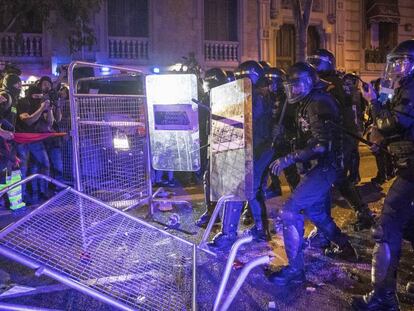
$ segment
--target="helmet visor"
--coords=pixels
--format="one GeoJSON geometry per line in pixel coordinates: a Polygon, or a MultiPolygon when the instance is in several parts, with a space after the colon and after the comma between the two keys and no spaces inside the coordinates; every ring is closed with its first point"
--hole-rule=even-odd
{"type": "Polygon", "coordinates": [[[312,89],[313,85],[312,80],[310,77],[306,76],[302,77],[288,81],[283,83],[285,90],[288,102],[291,103],[295,103],[299,101],[308,95],[312,89]]]}
{"type": "Polygon", "coordinates": [[[323,70],[329,70],[333,65],[331,61],[328,57],[316,55],[311,55],[306,58],[306,62],[310,65],[316,70],[318,71],[323,70]]]}
{"type": "Polygon", "coordinates": [[[414,62],[411,58],[404,56],[396,56],[387,58],[387,61],[381,81],[381,88],[390,89],[394,89],[398,87],[399,83],[402,78],[407,76],[414,72],[414,62]]]}

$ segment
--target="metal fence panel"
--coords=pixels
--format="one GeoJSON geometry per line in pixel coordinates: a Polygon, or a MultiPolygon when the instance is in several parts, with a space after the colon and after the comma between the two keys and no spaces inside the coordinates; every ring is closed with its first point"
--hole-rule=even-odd
{"type": "Polygon", "coordinates": [[[73,171],[73,157],[72,146],[71,127],[70,100],[61,100],[60,102],[61,106],[62,116],[61,122],[59,122],[59,132],[65,132],[69,135],[64,136],[61,140],[61,145],[63,169],[63,178],[65,182],[69,184],[73,184],[74,180],[73,171]]]}
{"type": "Polygon", "coordinates": [[[48,275],[80,290],[85,289],[103,301],[124,306],[133,310],[191,310],[194,291],[194,246],[114,209],[106,206],[73,190],[69,189],[62,192],[47,203],[0,233],[0,253],[35,268],[41,268],[48,271],[48,275]]]}
{"type": "Polygon", "coordinates": [[[147,128],[146,103],[144,92],[144,78],[142,73],[137,70],[114,66],[108,66],[111,70],[123,73],[107,76],[82,78],[75,81],[74,72],[77,67],[93,67],[97,69],[103,69],[104,65],[79,62],[73,62],[69,67],[70,100],[71,104],[71,122],[75,185],[76,189],[120,209],[125,209],[146,203],[150,200],[151,192],[149,148],[147,128]]]}
{"type": "Polygon", "coordinates": [[[81,95],[75,97],[77,109],[77,124],[79,143],[80,171],[80,182],[82,192],[97,198],[117,208],[124,208],[134,205],[144,198],[149,196],[148,184],[149,180],[149,165],[146,150],[147,146],[145,128],[144,98],[137,96],[122,97],[102,96],[97,97],[91,96],[85,97],[81,95]]]}

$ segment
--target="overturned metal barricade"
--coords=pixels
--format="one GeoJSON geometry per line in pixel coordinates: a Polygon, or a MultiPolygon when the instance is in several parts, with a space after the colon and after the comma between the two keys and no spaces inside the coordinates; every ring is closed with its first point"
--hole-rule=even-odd
{"type": "Polygon", "coordinates": [[[1,191],[0,197],[12,188],[36,178],[42,178],[64,189],[63,190],[29,214],[0,232],[0,254],[36,270],[36,275],[46,275],[62,283],[122,310],[195,310],[196,280],[196,264],[197,250],[195,245],[163,231],[97,200],[43,175],[33,175],[1,191]]]}
{"type": "Polygon", "coordinates": [[[124,210],[139,205],[149,203],[151,196],[150,168],[144,86],[143,74],[137,70],[123,67],[111,66],[104,66],[110,69],[122,73],[116,76],[85,78],[74,80],[74,71],[77,66],[90,67],[101,69],[103,65],[80,62],[73,62],[69,67],[69,75],[71,114],[71,129],[73,149],[75,188],[112,206],[124,210]]]}

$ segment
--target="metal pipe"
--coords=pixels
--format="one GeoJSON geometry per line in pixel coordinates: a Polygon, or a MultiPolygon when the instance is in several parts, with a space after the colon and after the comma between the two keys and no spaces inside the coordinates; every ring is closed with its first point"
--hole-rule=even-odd
{"type": "Polygon", "coordinates": [[[73,174],[75,178],[75,188],[80,191],[82,191],[81,187],[80,176],[80,165],[79,146],[79,142],[77,118],[78,114],[77,107],[75,99],[75,89],[73,71],[76,65],[83,64],[89,64],[87,63],[79,62],[71,62],[68,68],[69,95],[70,106],[71,126],[72,145],[73,159],[74,160],[73,167],[73,174]]]}
{"type": "Polygon", "coordinates": [[[0,310],[11,311],[61,311],[63,310],[53,309],[41,308],[23,305],[10,304],[6,303],[1,303],[0,301],[0,310]]]}
{"type": "Polygon", "coordinates": [[[229,293],[222,306],[219,311],[225,311],[229,309],[231,304],[248,275],[252,269],[256,267],[264,264],[268,264],[270,261],[270,257],[268,256],[262,256],[260,257],[255,259],[246,264],[242,270],[233,287],[229,293]]]}
{"type": "Polygon", "coordinates": [[[238,250],[240,246],[244,244],[249,243],[253,240],[253,236],[248,236],[239,239],[234,243],[229,254],[229,255],[224,272],[216,298],[213,309],[213,311],[217,311],[220,302],[224,293],[232,267],[235,258],[238,250]]]}
{"type": "Polygon", "coordinates": [[[201,249],[206,248],[206,243],[212,229],[214,225],[216,219],[219,213],[222,209],[225,203],[230,199],[234,198],[236,196],[232,195],[225,195],[227,196],[222,196],[218,201],[216,206],[211,217],[207,227],[203,234],[203,236],[199,244],[201,249]]]}
{"type": "Polygon", "coordinates": [[[0,197],[2,196],[9,191],[14,188],[22,185],[34,179],[38,178],[43,179],[58,186],[62,188],[68,188],[69,186],[58,181],[48,176],[41,174],[33,174],[15,183],[4,188],[0,191],[0,197]]]}
{"type": "Polygon", "coordinates": [[[50,270],[47,268],[43,268],[42,274],[46,275],[60,282],[77,290],[102,302],[113,306],[122,310],[131,311],[135,309],[131,307],[119,302],[112,298],[106,296],[98,291],[94,290],[79,282],[71,279],[55,271],[50,270]]]}
{"type": "Polygon", "coordinates": [[[192,303],[192,311],[196,311],[197,309],[197,248],[195,244],[193,246],[193,284],[192,303]]]}
{"type": "Polygon", "coordinates": [[[107,297],[101,293],[93,289],[87,287],[81,283],[59,273],[51,270],[39,264],[32,260],[25,258],[21,255],[14,252],[6,248],[7,247],[0,246],[0,253],[7,257],[24,265],[30,268],[37,270],[35,275],[39,276],[42,274],[46,275],[74,289],[78,290],[83,293],[93,297],[103,302],[124,310],[131,311],[135,309],[118,302],[111,298],[107,297]]]}
{"type": "Polygon", "coordinates": [[[131,98],[143,98],[146,96],[142,95],[133,95],[127,94],[123,95],[115,94],[86,94],[81,93],[77,94],[74,94],[74,97],[88,97],[92,98],[107,97],[119,97],[126,98],[124,97],[131,98]]]}

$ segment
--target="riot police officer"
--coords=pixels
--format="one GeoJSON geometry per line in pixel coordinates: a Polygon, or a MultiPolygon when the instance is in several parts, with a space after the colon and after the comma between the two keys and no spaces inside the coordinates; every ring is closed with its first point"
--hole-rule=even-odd
{"type": "MultiPolygon", "coordinates": [[[[208,142],[208,136],[210,133],[211,118],[210,111],[207,111],[207,108],[202,107],[198,108],[204,110],[202,115],[207,116],[200,121],[200,136],[204,137],[201,142],[202,147],[201,154],[205,154],[206,160],[205,170],[203,176],[204,199],[206,210],[196,222],[196,225],[200,227],[206,227],[214,210],[215,204],[212,203],[210,199],[210,174],[209,155],[207,146],[208,142]]],[[[210,107],[210,90],[215,87],[219,86],[228,82],[228,77],[225,71],[219,68],[213,68],[206,71],[203,86],[205,96],[202,101],[206,106],[210,107]]],[[[217,217],[216,222],[220,221],[217,217]]]]}
{"type": "MultiPolygon", "coordinates": [[[[264,71],[262,66],[256,61],[251,60],[241,63],[235,72],[236,78],[248,77],[252,81],[253,91],[252,97],[253,105],[253,148],[254,152],[253,157],[253,189],[254,197],[248,201],[252,214],[255,223],[249,232],[255,239],[264,240],[270,239],[265,201],[261,186],[267,168],[270,163],[272,157],[271,140],[271,129],[272,125],[271,110],[271,105],[270,101],[266,100],[268,92],[269,81],[264,76],[264,71]]],[[[237,229],[243,205],[243,201],[233,201],[226,204],[223,215],[222,226],[221,232],[215,237],[210,245],[211,247],[225,249],[232,245],[237,237],[237,229]]]]}
{"type": "MultiPolygon", "coordinates": [[[[358,135],[358,129],[353,117],[352,102],[352,98],[345,93],[342,78],[336,73],[336,61],[334,55],[329,51],[325,49],[317,49],[314,54],[307,57],[307,61],[317,72],[319,76],[323,81],[320,84],[322,88],[325,80],[328,84],[325,83],[325,89],[336,99],[340,114],[340,122],[347,130],[358,135]]],[[[343,169],[338,176],[335,186],[343,197],[345,198],[351,207],[355,210],[357,219],[353,226],[355,230],[367,229],[371,227],[373,223],[373,217],[366,203],[362,202],[362,198],[355,186],[348,178],[347,174],[351,169],[355,153],[358,153],[358,142],[352,137],[345,135],[340,136],[343,147],[343,169]]],[[[327,240],[321,233],[316,230],[311,233],[308,240],[310,245],[324,247],[330,246],[327,240]]],[[[326,207],[330,213],[331,203],[327,198],[326,207]]]]}
{"type": "MultiPolygon", "coordinates": [[[[284,71],[280,69],[272,67],[265,69],[265,75],[271,82],[270,91],[270,97],[273,104],[273,125],[272,134],[274,154],[274,160],[280,157],[284,156],[292,151],[292,141],[295,139],[297,130],[295,126],[295,115],[297,107],[297,103],[289,104],[286,101],[286,96],[284,90],[283,83],[286,79],[286,75],[284,71]]],[[[284,172],[287,182],[292,192],[295,189],[300,180],[300,178],[296,166],[293,165],[285,169],[284,172]]],[[[271,174],[271,183],[269,187],[265,192],[266,198],[270,198],[281,194],[281,188],[280,181],[277,175],[271,174]]]]}
{"type": "Polygon", "coordinates": [[[324,235],[338,246],[336,257],[349,260],[357,260],[357,253],[350,243],[347,236],[338,228],[325,208],[325,201],[331,189],[331,185],[335,182],[340,168],[339,157],[341,151],[338,138],[338,132],[329,125],[328,121],[338,122],[340,115],[334,98],[323,90],[317,87],[318,79],[316,71],[307,63],[299,62],[290,67],[288,71],[288,78],[285,84],[286,93],[289,103],[298,103],[298,109],[295,120],[298,127],[298,137],[294,152],[272,162],[271,167],[272,173],[279,175],[284,169],[296,163],[304,163],[312,160],[316,161],[316,165],[309,170],[283,206],[280,214],[283,225],[283,235],[286,253],[288,258],[289,264],[277,272],[272,273],[268,278],[273,282],[279,285],[287,285],[293,283],[302,283],[305,279],[303,251],[304,216],[308,217],[324,235]]]}
{"type": "Polygon", "coordinates": [[[355,297],[352,304],[355,310],[399,310],[399,304],[396,292],[397,272],[401,251],[401,243],[404,236],[404,231],[410,232],[414,231],[414,134],[414,40],[408,40],[401,43],[388,54],[386,65],[381,83],[381,91],[393,98],[384,104],[379,101],[372,87],[368,85],[368,91],[362,90],[365,98],[371,103],[374,120],[378,128],[385,137],[388,151],[394,156],[395,164],[398,169],[397,176],[390,189],[385,199],[381,214],[373,231],[373,237],[376,243],[373,251],[372,270],[372,279],[373,291],[362,297],[355,297]]]}

